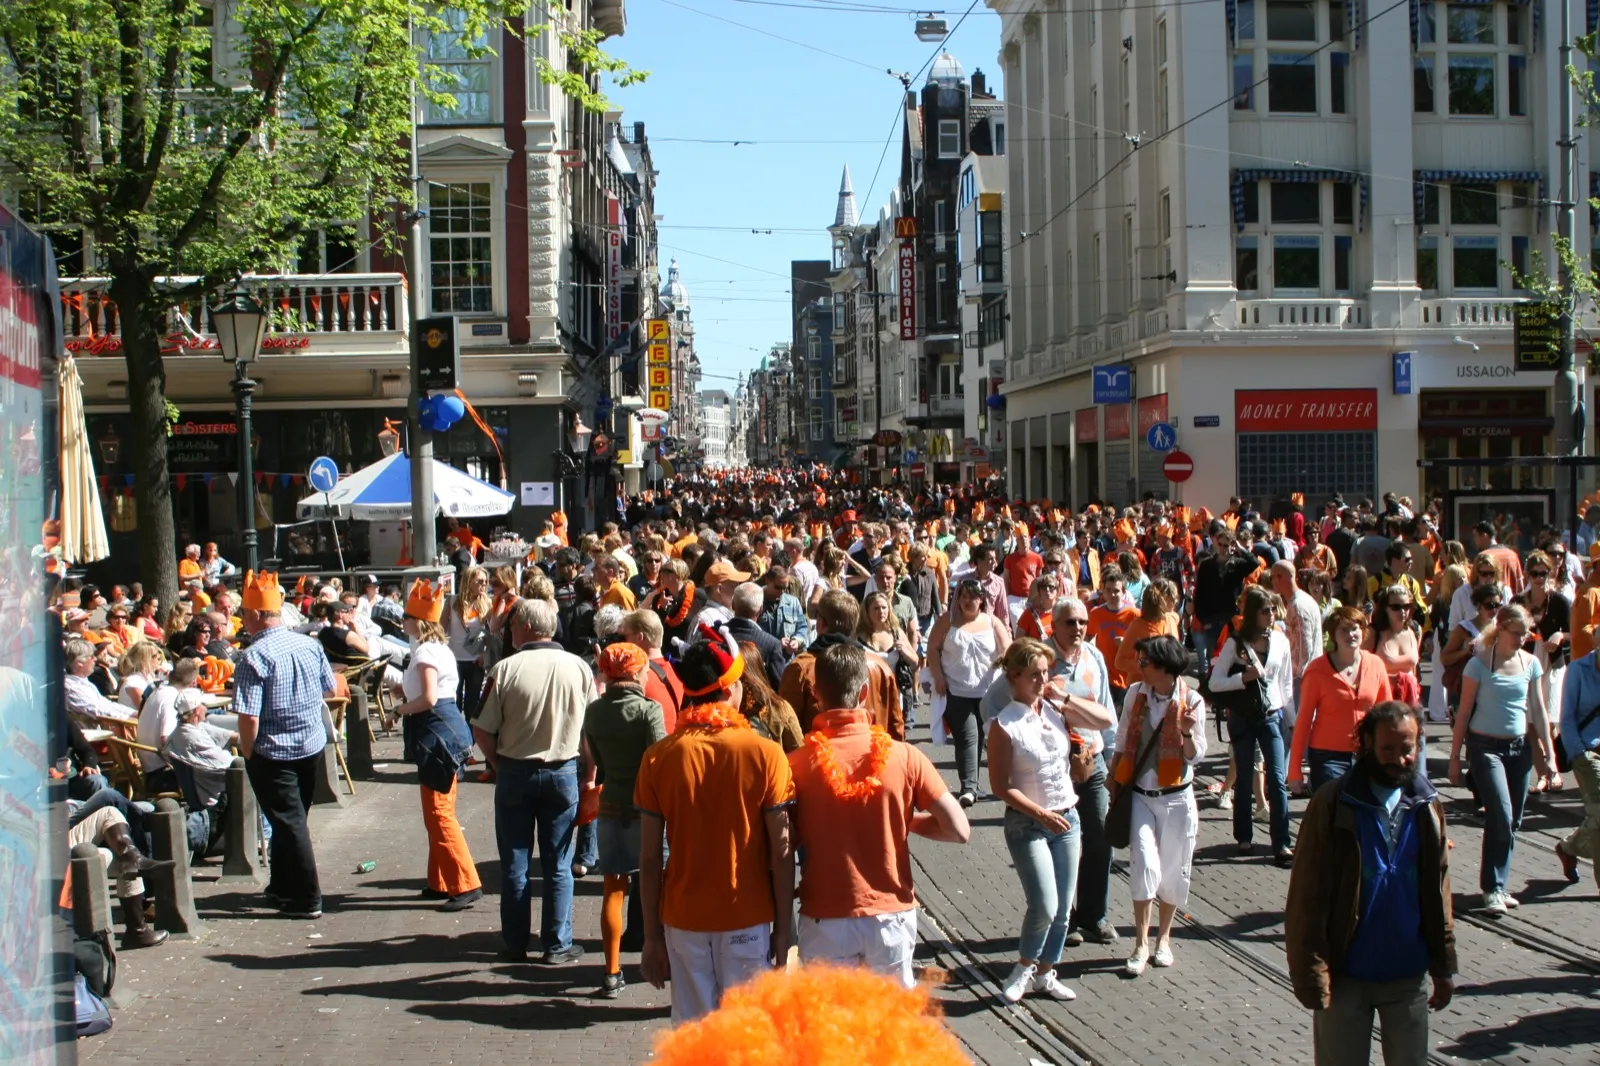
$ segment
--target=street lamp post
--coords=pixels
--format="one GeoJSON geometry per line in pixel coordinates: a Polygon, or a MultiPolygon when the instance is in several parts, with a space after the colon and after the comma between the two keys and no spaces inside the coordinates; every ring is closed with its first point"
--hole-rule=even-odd
{"type": "Polygon", "coordinates": [[[236,286],[210,311],[212,327],[225,360],[236,368],[232,385],[237,409],[239,484],[237,494],[241,541],[246,569],[253,571],[259,569],[255,521],[251,413],[256,382],[249,377],[249,367],[257,358],[268,323],[268,313],[261,303],[240,286],[236,286]]]}

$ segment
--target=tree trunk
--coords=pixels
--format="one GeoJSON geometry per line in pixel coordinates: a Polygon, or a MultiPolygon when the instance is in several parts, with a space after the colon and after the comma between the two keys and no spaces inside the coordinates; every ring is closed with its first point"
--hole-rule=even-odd
{"type": "Polygon", "coordinates": [[[155,593],[164,605],[175,603],[178,593],[175,524],[169,478],[164,362],[161,352],[166,310],[148,270],[138,267],[123,271],[113,269],[111,292],[120,321],[121,336],[128,373],[128,396],[132,425],[132,446],[140,560],[139,577],[147,593],[155,593]]]}

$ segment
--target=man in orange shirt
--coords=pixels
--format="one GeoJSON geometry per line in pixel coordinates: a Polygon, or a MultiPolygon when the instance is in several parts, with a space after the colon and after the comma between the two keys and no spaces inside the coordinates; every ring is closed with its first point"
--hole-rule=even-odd
{"type": "Polygon", "coordinates": [[[624,582],[624,567],[621,561],[610,555],[601,555],[595,563],[596,588],[599,594],[598,599],[598,606],[616,605],[625,613],[635,610],[637,606],[635,594],[624,582]]]}
{"type": "Polygon", "coordinates": [[[796,849],[805,856],[801,871],[798,941],[802,960],[860,965],[898,980],[907,988],[915,987],[912,960],[917,938],[916,901],[912,882],[909,834],[963,844],[971,835],[968,820],[929,759],[915,747],[892,739],[872,722],[872,713],[863,704],[870,684],[866,651],[857,645],[834,644],[817,657],[815,689],[826,710],[816,716],[806,744],[788,754],[796,796],[796,849]]]}
{"type": "Polygon", "coordinates": [[[1129,625],[1139,617],[1139,610],[1125,594],[1126,582],[1122,571],[1114,564],[1107,564],[1101,569],[1099,598],[1089,613],[1088,625],[1085,636],[1090,638],[1105,659],[1114,705],[1120,707],[1130,680],[1113,665],[1129,625]]]}
{"type": "Polygon", "coordinates": [[[635,804],[641,812],[640,884],[645,936],[641,962],[642,977],[659,989],[671,978],[672,1023],[684,1024],[717,1009],[724,992],[770,967],[769,957],[784,961],[792,938],[794,859],[790,836],[791,772],[781,747],[755,733],[739,710],[744,659],[722,642],[692,644],[678,666],[686,700],[673,733],[647,750],[635,784],[635,804]],[[663,837],[673,861],[664,865],[663,837]]]}
{"type": "Polygon", "coordinates": [[[1010,622],[1014,630],[1025,608],[1032,584],[1043,570],[1044,562],[1043,557],[1033,550],[1026,539],[1019,536],[1013,549],[1005,555],[1001,568],[1004,574],[1010,622]]]}

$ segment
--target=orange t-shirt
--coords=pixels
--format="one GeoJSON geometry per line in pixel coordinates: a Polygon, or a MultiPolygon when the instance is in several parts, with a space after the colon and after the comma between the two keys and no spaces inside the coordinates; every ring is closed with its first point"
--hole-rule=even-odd
{"type": "MultiPolygon", "coordinates": [[[[949,790],[928,757],[907,743],[894,742],[880,778],[884,786],[867,800],[842,800],[832,792],[809,742],[788,754],[796,801],[795,843],[805,857],[799,889],[800,914],[815,919],[847,918],[903,912],[916,906],[907,841],[914,812],[929,808],[949,790]]],[[[834,730],[829,743],[841,771],[853,782],[867,771],[871,743],[870,712],[862,709],[827,711],[815,717],[813,727],[834,730]]]]}
{"type": "Polygon", "coordinates": [[[1353,685],[1339,676],[1327,654],[1314,659],[1303,674],[1298,718],[1292,741],[1287,779],[1291,784],[1302,780],[1301,766],[1310,748],[1336,752],[1356,752],[1358,745],[1355,730],[1372,706],[1392,698],[1387,669],[1375,653],[1358,651],[1360,665],[1353,685]]]}
{"type": "Polygon", "coordinates": [[[1025,549],[1007,555],[1002,564],[1006,580],[1007,594],[1013,596],[1027,596],[1034,579],[1042,572],[1044,564],[1043,558],[1033,551],[1025,549]]]}
{"type": "Polygon", "coordinates": [[[203,578],[204,572],[202,566],[197,562],[186,557],[179,562],[178,569],[178,577],[181,582],[203,578]]]}
{"type": "Polygon", "coordinates": [[[598,603],[601,607],[614,604],[619,607],[625,612],[631,612],[636,609],[636,598],[633,592],[622,581],[614,581],[608,589],[599,596],[598,603]]]}
{"type": "Polygon", "coordinates": [[[1127,676],[1114,665],[1123,639],[1130,625],[1141,616],[1139,610],[1131,606],[1126,606],[1119,610],[1114,610],[1102,604],[1094,607],[1089,613],[1088,624],[1085,635],[1091,638],[1107,663],[1109,685],[1118,688],[1126,688],[1128,684],[1127,676]]]}
{"type": "Polygon", "coordinates": [[[791,803],[795,794],[790,769],[781,747],[746,728],[728,728],[715,732],[695,727],[676,732],[647,749],[636,779],[635,806],[664,819],[671,861],[667,866],[661,900],[661,919],[667,926],[697,932],[728,932],[771,922],[775,916],[765,812],[791,803]]]}
{"type": "Polygon", "coordinates": [[[1053,613],[1045,612],[1037,612],[1030,606],[1024,606],[1018,625],[1021,634],[1048,643],[1053,637],[1053,613]]]}

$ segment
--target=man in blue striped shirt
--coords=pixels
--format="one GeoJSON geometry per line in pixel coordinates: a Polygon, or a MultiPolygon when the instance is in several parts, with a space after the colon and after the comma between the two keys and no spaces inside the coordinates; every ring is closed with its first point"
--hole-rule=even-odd
{"type": "Polygon", "coordinates": [[[283,595],[275,573],[247,573],[243,593],[243,624],[252,639],[236,665],[234,709],[238,716],[240,742],[252,788],[271,827],[270,876],[265,894],[288,918],[315,919],[322,915],[319,879],[307,821],[317,779],[318,763],[329,740],[323,700],[335,691],[335,679],[327,657],[316,640],[283,627],[281,613],[283,595]]]}

